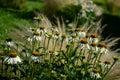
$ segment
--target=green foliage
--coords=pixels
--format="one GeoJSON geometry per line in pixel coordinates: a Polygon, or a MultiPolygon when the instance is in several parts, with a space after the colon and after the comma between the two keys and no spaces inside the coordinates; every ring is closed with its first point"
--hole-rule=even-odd
{"type": "Polygon", "coordinates": [[[19,9],[23,7],[23,4],[27,1],[25,0],[0,0],[0,6],[5,7],[11,7],[17,9],[19,9]]]}
{"type": "Polygon", "coordinates": [[[73,2],[73,0],[64,0],[66,1],[62,0],[44,0],[43,7],[43,12],[48,16],[54,16],[54,15],[56,11],[57,10],[66,6],[70,4],[75,4],[71,2],[73,2]]]}
{"type": "MultiPolygon", "coordinates": [[[[1,8],[0,6],[0,36],[0,40],[4,39],[9,36],[11,35],[8,34],[15,34],[14,32],[18,30],[19,27],[20,29],[24,27],[25,29],[25,26],[29,26],[33,24],[31,24],[31,19],[33,18],[30,18],[35,16],[34,10],[35,12],[35,10],[39,11],[37,10],[41,11],[42,4],[41,2],[29,1],[29,0],[23,4],[23,6],[24,8],[19,9],[21,10],[17,10],[13,8],[9,7],[9,5],[6,5],[6,7],[4,6],[5,8],[1,8]]],[[[18,39],[16,38],[18,38],[17,34],[16,36],[12,36],[10,37],[18,39]]],[[[8,0],[0,0],[1,3],[2,3],[4,2],[8,0]]],[[[18,1],[16,0],[15,0],[13,1],[18,1]]],[[[1,5],[0,5],[1,6],[4,7],[1,5]]]]}
{"type": "MultiPolygon", "coordinates": [[[[75,20],[77,24],[78,22],[78,26],[76,27],[79,27],[85,23],[86,22],[90,23],[90,24],[95,20],[96,16],[94,11],[95,5],[92,1],[80,1],[77,3],[75,3],[73,0],[73,2],[69,0],[66,1],[66,3],[62,2],[62,0],[61,1],[59,0],[57,1],[55,0],[55,3],[54,3],[49,0],[45,1],[43,9],[45,11],[43,11],[48,18],[49,16],[49,19],[55,23],[56,19],[54,18],[58,17],[62,21],[63,20],[66,24],[73,23],[75,20]]],[[[77,2],[77,0],[75,1],[77,2]]]]}
{"type": "Polygon", "coordinates": [[[82,11],[82,6],[80,5],[76,5],[70,4],[72,5],[66,5],[68,6],[58,9],[56,9],[54,13],[50,16],[49,14],[48,18],[49,16],[54,23],[55,17],[54,16],[61,18],[59,19],[63,18],[64,22],[67,24],[71,23],[76,20],[76,21],[78,25],[78,27],[79,27],[84,24],[84,23],[88,21],[89,24],[90,22],[90,24],[94,21],[96,17],[95,12],[88,12],[82,13],[83,9],[82,11]]]}
{"type": "Polygon", "coordinates": [[[120,14],[120,11],[119,0],[93,0],[93,1],[96,5],[101,7],[103,10],[103,12],[108,14],[113,15],[120,16],[119,12],[120,14]]]}
{"type": "Polygon", "coordinates": [[[80,10],[82,9],[81,5],[69,5],[61,9],[58,9],[55,14],[57,16],[60,18],[61,16],[66,22],[66,20],[70,20],[68,21],[70,22],[74,21],[76,17],[80,14],[80,10]]]}
{"type": "MultiPolygon", "coordinates": [[[[30,25],[30,20],[23,19],[19,17],[18,13],[13,13],[15,12],[10,11],[0,8],[0,40],[4,39],[9,36],[11,35],[8,35],[13,33],[15,29],[18,30],[20,30],[17,28],[21,28],[20,29],[27,25],[30,26],[29,23],[30,25]]],[[[14,36],[10,36],[15,39],[17,36],[18,35],[14,36]]]]}
{"type": "Polygon", "coordinates": [[[27,0],[30,1],[34,1],[37,2],[35,1],[39,2],[43,2],[45,0],[27,0]]]}
{"type": "Polygon", "coordinates": [[[59,19],[61,16],[64,20],[64,22],[68,20],[69,22],[67,23],[70,23],[76,20],[78,25],[78,27],[79,27],[84,24],[84,23],[88,21],[88,23],[92,23],[93,20],[95,20],[95,13],[93,12],[86,12],[83,14],[87,14],[86,15],[82,17],[83,13],[82,14],[82,6],[80,5],[71,5],[64,7],[64,8],[57,11],[56,12],[56,16],[59,16],[59,19]]]}

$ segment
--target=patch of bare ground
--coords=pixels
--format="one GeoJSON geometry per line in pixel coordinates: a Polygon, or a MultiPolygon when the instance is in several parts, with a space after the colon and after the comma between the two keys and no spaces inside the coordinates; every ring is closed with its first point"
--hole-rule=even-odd
{"type": "Polygon", "coordinates": [[[118,61],[110,71],[108,75],[105,77],[108,78],[108,80],[120,80],[120,60],[119,63],[118,61]]]}

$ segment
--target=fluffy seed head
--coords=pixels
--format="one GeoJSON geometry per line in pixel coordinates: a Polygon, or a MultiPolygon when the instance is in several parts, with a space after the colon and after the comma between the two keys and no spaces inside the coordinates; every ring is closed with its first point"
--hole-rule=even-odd
{"type": "Polygon", "coordinates": [[[11,52],[9,56],[12,57],[12,58],[17,56],[17,53],[15,52],[11,52]]]}
{"type": "Polygon", "coordinates": [[[39,32],[34,32],[33,34],[37,36],[39,35],[39,32]]]}
{"type": "Polygon", "coordinates": [[[113,56],[114,61],[118,61],[119,59],[117,56],[113,56]]]}
{"type": "Polygon", "coordinates": [[[112,62],[108,61],[103,62],[106,64],[110,64],[112,62]]]}
{"type": "Polygon", "coordinates": [[[39,17],[35,17],[32,19],[39,21],[41,21],[41,18],[39,17]]]}
{"type": "Polygon", "coordinates": [[[31,53],[33,54],[31,55],[38,56],[39,54],[39,52],[35,51],[31,53]]]}
{"type": "Polygon", "coordinates": [[[27,37],[27,38],[31,36],[27,34],[24,36],[27,37]]]}
{"type": "Polygon", "coordinates": [[[58,36],[58,35],[61,33],[57,32],[54,34],[58,36]]]}
{"type": "Polygon", "coordinates": [[[76,38],[76,34],[71,34],[72,39],[73,38],[76,38]]]}
{"type": "Polygon", "coordinates": [[[45,28],[45,26],[40,26],[39,28],[42,30],[46,29],[45,28]]]}
{"type": "Polygon", "coordinates": [[[99,70],[95,68],[96,69],[93,69],[94,74],[95,73],[99,73],[99,70]]]}
{"type": "Polygon", "coordinates": [[[66,38],[66,34],[62,34],[62,38],[66,38]]]}
{"type": "Polygon", "coordinates": [[[94,47],[98,45],[96,43],[92,43],[92,44],[90,45],[94,47]]]}
{"type": "Polygon", "coordinates": [[[8,42],[12,41],[12,39],[10,38],[6,38],[7,43],[8,42]]]}
{"type": "Polygon", "coordinates": [[[94,38],[98,37],[98,35],[96,34],[91,34],[91,37],[94,38]]]}
{"type": "Polygon", "coordinates": [[[86,44],[89,42],[85,39],[83,39],[79,41],[82,42],[80,43],[86,44]]]}
{"type": "Polygon", "coordinates": [[[33,31],[34,31],[38,30],[35,28],[30,29],[33,31]]]}
{"type": "Polygon", "coordinates": [[[107,45],[104,43],[100,43],[99,42],[98,47],[102,47],[107,48],[107,45]]]}
{"type": "Polygon", "coordinates": [[[50,50],[49,53],[54,53],[54,50],[50,50]]]}

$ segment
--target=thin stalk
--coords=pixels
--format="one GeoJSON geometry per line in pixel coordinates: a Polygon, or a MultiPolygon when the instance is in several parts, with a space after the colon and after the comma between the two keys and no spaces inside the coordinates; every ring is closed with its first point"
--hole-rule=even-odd
{"type": "Polygon", "coordinates": [[[96,56],[94,61],[94,65],[92,66],[95,66],[96,62],[99,61],[102,55],[101,53],[99,54],[94,55],[96,56]]]}
{"type": "Polygon", "coordinates": [[[94,56],[89,60],[89,64],[90,62],[92,64],[94,60],[95,56],[94,56]]]}
{"type": "Polygon", "coordinates": [[[54,47],[53,51],[54,49],[55,51],[57,43],[58,39],[56,39],[54,47]]]}
{"type": "MultiPolygon", "coordinates": [[[[10,67],[10,73],[12,69],[12,68],[11,64],[9,67],[10,67]]],[[[12,74],[11,72],[9,77],[12,78],[12,74]]]]}
{"type": "Polygon", "coordinates": [[[45,47],[46,37],[45,35],[45,37],[43,47],[45,47]]]}
{"type": "Polygon", "coordinates": [[[104,73],[103,80],[105,77],[114,65],[116,62],[115,60],[113,63],[105,74],[104,73]]]}
{"type": "Polygon", "coordinates": [[[32,51],[34,51],[35,45],[35,41],[33,39],[32,44],[32,51]]]}
{"type": "Polygon", "coordinates": [[[48,38],[47,46],[47,50],[48,50],[50,41],[51,38],[48,38]]]}
{"type": "Polygon", "coordinates": [[[69,54],[71,49],[71,45],[72,46],[69,42],[67,46],[66,44],[66,52],[68,56],[69,54]]]}
{"type": "Polygon", "coordinates": [[[61,51],[64,39],[63,41],[63,39],[61,40],[60,49],[59,50],[61,51]]]}
{"type": "Polygon", "coordinates": [[[97,61],[97,56],[94,61],[93,66],[94,67],[97,61]]]}
{"type": "Polygon", "coordinates": [[[3,69],[4,71],[3,59],[2,60],[2,74],[3,76],[4,72],[3,69]]]}
{"type": "Polygon", "coordinates": [[[92,56],[92,51],[89,51],[88,58],[87,56],[87,61],[90,61],[92,56]]]}
{"type": "Polygon", "coordinates": [[[7,63],[5,67],[7,67],[7,69],[5,69],[5,76],[8,77],[8,67],[9,67],[7,63]]]}
{"type": "Polygon", "coordinates": [[[101,52],[98,58],[99,61],[100,59],[102,55],[102,54],[101,52]]]}

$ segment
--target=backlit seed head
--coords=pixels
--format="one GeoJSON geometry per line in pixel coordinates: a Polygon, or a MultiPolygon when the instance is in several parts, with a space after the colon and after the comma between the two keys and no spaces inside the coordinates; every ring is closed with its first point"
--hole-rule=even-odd
{"type": "Polygon", "coordinates": [[[99,73],[99,70],[95,68],[96,69],[93,69],[94,74],[95,73],[99,73]]]}
{"type": "Polygon", "coordinates": [[[80,28],[76,28],[75,31],[80,31],[81,29],[80,28]]]}
{"type": "Polygon", "coordinates": [[[53,29],[58,28],[56,26],[52,26],[53,29]]]}
{"type": "Polygon", "coordinates": [[[24,36],[27,37],[27,38],[31,36],[27,34],[24,36]]]}
{"type": "Polygon", "coordinates": [[[98,47],[102,47],[107,48],[107,45],[104,43],[100,43],[99,42],[98,47]]]}
{"type": "Polygon", "coordinates": [[[39,35],[39,32],[34,32],[33,34],[37,36],[39,35]]]}
{"type": "Polygon", "coordinates": [[[30,30],[35,31],[37,30],[37,28],[33,28],[30,30]]]}
{"type": "Polygon", "coordinates": [[[67,44],[66,47],[67,48],[71,46],[71,44],[67,44]]]}
{"type": "Polygon", "coordinates": [[[87,37],[97,38],[98,36],[98,34],[86,34],[86,38],[87,37]]]}
{"type": "Polygon", "coordinates": [[[39,52],[35,51],[31,53],[33,54],[31,55],[38,56],[39,54],[39,52]]]}
{"type": "Polygon", "coordinates": [[[49,53],[54,53],[54,50],[50,50],[49,53]]]}
{"type": "Polygon", "coordinates": [[[17,56],[17,53],[15,52],[11,52],[9,56],[12,57],[12,58],[17,56]]]}
{"type": "Polygon", "coordinates": [[[48,35],[51,39],[52,35],[52,34],[48,34],[48,35]]]}
{"type": "Polygon", "coordinates": [[[39,21],[41,21],[41,18],[39,17],[35,17],[32,19],[39,21]]]}
{"type": "Polygon", "coordinates": [[[117,56],[113,56],[114,61],[118,61],[119,59],[117,56]]]}
{"type": "Polygon", "coordinates": [[[79,29],[81,28],[76,28],[75,31],[82,31],[83,32],[85,30],[79,29]]]}
{"type": "Polygon", "coordinates": [[[74,29],[67,29],[67,32],[74,32],[74,29]]]}
{"type": "Polygon", "coordinates": [[[96,34],[91,34],[91,37],[94,38],[98,37],[98,35],[96,34]]]}
{"type": "Polygon", "coordinates": [[[79,41],[82,42],[80,43],[86,44],[89,42],[85,39],[83,39],[79,41]]]}
{"type": "Polygon", "coordinates": [[[76,38],[78,36],[74,33],[72,34],[71,35],[72,38],[76,38]]]}
{"type": "Polygon", "coordinates": [[[38,19],[40,17],[33,17],[33,19],[38,19]]]}
{"type": "Polygon", "coordinates": [[[7,38],[5,39],[7,42],[11,42],[13,40],[11,38],[7,38]]]}
{"type": "Polygon", "coordinates": [[[112,62],[108,61],[103,62],[106,64],[110,64],[112,62]]]}
{"type": "Polygon", "coordinates": [[[66,34],[62,34],[62,38],[66,38],[66,34]]]}
{"type": "Polygon", "coordinates": [[[52,34],[46,33],[47,35],[47,37],[51,38],[52,36],[52,34]]]}
{"type": "Polygon", "coordinates": [[[61,33],[57,32],[54,34],[58,36],[58,35],[61,33]]]}
{"type": "Polygon", "coordinates": [[[91,34],[86,34],[86,37],[91,37],[91,34]]]}
{"type": "Polygon", "coordinates": [[[53,74],[57,74],[57,72],[53,70],[50,72],[53,74]]]}
{"type": "Polygon", "coordinates": [[[46,29],[45,28],[45,26],[40,26],[39,28],[42,30],[46,29]]]}
{"type": "Polygon", "coordinates": [[[96,47],[98,45],[96,43],[92,43],[91,46],[96,47]]]}

